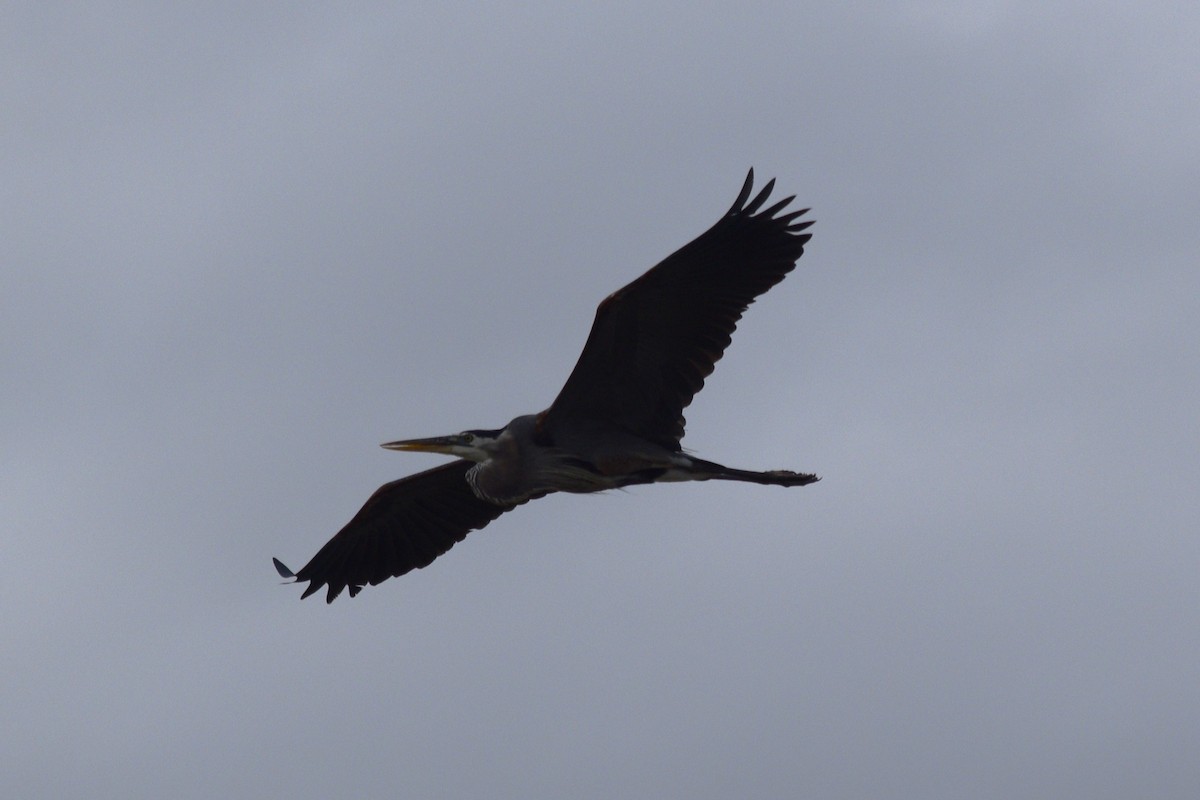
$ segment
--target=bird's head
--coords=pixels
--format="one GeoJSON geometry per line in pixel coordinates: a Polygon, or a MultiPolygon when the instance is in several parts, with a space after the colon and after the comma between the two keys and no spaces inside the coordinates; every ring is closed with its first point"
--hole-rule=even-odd
{"type": "Polygon", "coordinates": [[[498,430],[469,430],[461,433],[444,436],[396,441],[382,444],[383,448],[392,450],[441,453],[483,463],[491,458],[503,429],[498,430]]]}

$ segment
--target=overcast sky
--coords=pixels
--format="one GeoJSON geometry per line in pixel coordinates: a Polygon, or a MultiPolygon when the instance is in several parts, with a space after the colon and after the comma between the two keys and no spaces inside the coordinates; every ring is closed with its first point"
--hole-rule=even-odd
{"type": "Polygon", "coordinates": [[[720,9],[496,3],[470,14],[430,5],[25,4],[3,11],[0,281],[0,796],[16,798],[413,797],[462,798],[1195,798],[1200,774],[1200,11],[1189,3],[929,2],[728,5],[720,9]],[[278,583],[271,555],[299,568],[382,483],[438,463],[436,457],[381,451],[379,442],[498,425],[548,405],[575,361],[599,300],[711,225],[733,200],[749,166],[818,219],[800,268],[752,308],[688,417],[686,447],[731,466],[816,471],[825,480],[803,489],[711,484],[648,486],[604,496],[546,498],[503,517],[431,566],[330,605],[278,583]]]}

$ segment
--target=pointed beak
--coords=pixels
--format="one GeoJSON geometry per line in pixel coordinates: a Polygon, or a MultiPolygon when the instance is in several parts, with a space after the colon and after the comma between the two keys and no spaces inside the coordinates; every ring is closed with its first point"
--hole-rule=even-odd
{"type": "Polygon", "coordinates": [[[464,445],[461,434],[428,438],[401,440],[382,444],[381,447],[391,450],[421,452],[430,452],[454,455],[458,454],[464,445]]]}

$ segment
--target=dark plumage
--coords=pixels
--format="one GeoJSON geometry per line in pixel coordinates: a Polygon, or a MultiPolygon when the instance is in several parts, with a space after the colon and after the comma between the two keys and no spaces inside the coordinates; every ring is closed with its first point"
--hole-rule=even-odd
{"type": "Polygon", "coordinates": [[[686,425],[682,414],[727,348],[736,325],[747,306],[791,272],[811,235],[804,232],[813,222],[799,220],[808,209],[780,214],[794,198],[789,197],[763,209],[774,185],[773,179],[752,199],[753,169],[734,204],[708,231],[602,302],[579,360],[553,404],[540,414],[518,417],[502,429],[391,443],[391,449],[434,451],[460,456],[460,460],[381,486],[360,511],[296,574],[274,559],[281,576],[309,582],[304,598],[326,585],[328,603],[347,587],[352,597],[364,587],[427,565],[466,536],[523,502],[557,491],[588,492],[658,481],[725,479],[794,487],[819,480],[815,475],[781,470],[758,472],[734,469],[686,455],[679,446],[686,425]]]}

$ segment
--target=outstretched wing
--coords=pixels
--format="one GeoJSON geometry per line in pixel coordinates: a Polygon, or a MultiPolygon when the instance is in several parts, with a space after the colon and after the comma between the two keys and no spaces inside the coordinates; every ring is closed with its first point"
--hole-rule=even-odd
{"type": "Polygon", "coordinates": [[[352,598],[367,584],[376,585],[385,580],[428,565],[471,532],[484,527],[514,505],[494,505],[475,496],[465,477],[473,463],[466,460],[459,460],[383,485],[373,494],[358,513],[298,572],[293,573],[276,558],[273,563],[283,577],[310,582],[301,598],[311,595],[327,584],[327,603],[331,602],[347,587],[352,598]]]}
{"type": "Polygon", "coordinates": [[[550,435],[581,420],[608,424],[676,450],[684,432],[683,412],[723,354],[739,319],[750,304],[792,271],[811,235],[803,232],[813,221],[797,221],[808,209],[778,215],[795,197],[789,197],[761,211],[774,185],[773,179],[750,201],[754,177],[752,168],[734,205],[712,228],[600,303],[591,332],[574,370],[541,421],[542,429],[550,435]]]}

